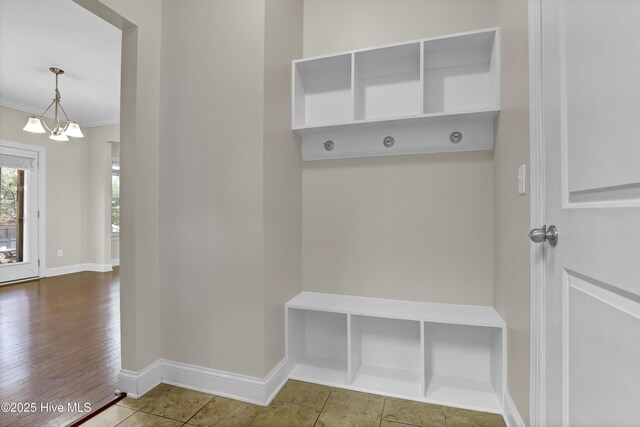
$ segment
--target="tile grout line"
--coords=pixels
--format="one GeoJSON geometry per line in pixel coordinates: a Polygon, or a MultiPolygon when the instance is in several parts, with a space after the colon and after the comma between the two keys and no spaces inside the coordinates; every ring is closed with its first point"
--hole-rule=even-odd
{"type": "MultiPolygon", "coordinates": [[[[269,405],[261,407],[260,408],[256,413],[249,423],[248,422],[247,427],[250,427],[258,416],[264,409],[269,407],[270,405],[269,403],[269,405]]],[[[275,395],[274,398],[275,400],[275,395]]],[[[272,401],[273,403],[273,400],[272,401]]]]}
{"type": "Polygon", "coordinates": [[[182,423],[184,423],[183,426],[188,424],[188,422],[192,419],[209,404],[215,397],[215,395],[211,395],[211,398],[199,409],[189,418],[185,421],[182,423]]]}
{"type": "Polygon", "coordinates": [[[386,401],[388,398],[388,396],[384,396],[383,403],[382,414],[381,412],[379,427],[382,427],[382,423],[384,416],[384,412],[386,405],[386,401]]]}
{"type": "Polygon", "coordinates": [[[319,419],[323,412],[330,397],[333,392],[334,388],[331,388],[326,400],[325,401],[313,425],[313,427],[315,427],[316,426],[319,419]]]}
{"type": "MultiPolygon", "coordinates": [[[[134,410],[134,412],[128,416],[127,417],[116,424],[115,425],[114,427],[118,427],[117,426],[122,424],[125,421],[135,415],[135,414],[139,412],[139,410],[134,410]]],[[[130,408],[123,406],[121,406],[127,409],[132,409],[134,408],[130,408]]]]}

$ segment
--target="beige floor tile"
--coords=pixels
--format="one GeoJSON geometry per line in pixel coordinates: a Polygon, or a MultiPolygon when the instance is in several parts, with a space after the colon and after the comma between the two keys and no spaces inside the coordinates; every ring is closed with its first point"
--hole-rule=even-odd
{"type": "Polygon", "coordinates": [[[136,410],[122,406],[113,405],[81,425],[84,427],[113,427],[120,423],[127,418],[135,413],[136,410]]]}
{"type": "Polygon", "coordinates": [[[446,422],[448,427],[506,427],[505,421],[501,415],[474,411],[448,407],[445,407],[446,422]]]}
{"type": "Polygon", "coordinates": [[[289,380],[283,387],[274,399],[274,403],[293,403],[310,406],[321,409],[324,406],[331,391],[330,387],[314,384],[291,380],[289,380]]]}
{"type": "Polygon", "coordinates": [[[352,415],[379,418],[381,418],[384,404],[384,397],[377,395],[340,389],[333,389],[328,399],[324,408],[329,411],[349,414],[352,415]]]}
{"type": "Polygon", "coordinates": [[[380,418],[372,418],[352,415],[328,411],[324,410],[321,414],[315,426],[316,427],[378,427],[380,423],[380,418]]]}
{"type": "Polygon", "coordinates": [[[399,422],[418,426],[439,427],[446,427],[444,409],[440,406],[418,402],[392,398],[386,398],[383,416],[383,420],[399,422]]]}
{"type": "Polygon", "coordinates": [[[244,427],[248,426],[262,408],[260,406],[220,397],[214,397],[211,401],[204,406],[199,412],[188,421],[188,425],[203,427],[215,426],[236,427],[244,427]]]}
{"type": "Polygon", "coordinates": [[[165,418],[154,415],[141,412],[136,412],[135,414],[125,420],[125,421],[118,425],[118,427],[181,427],[184,423],[178,421],[165,418]]]}
{"type": "Polygon", "coordinates": [[[286,403],[272,403],[268,408],[263,408],[251,424],[251,427],[313,427],[321,410],[313,408],[313,407],[284,402],[286,403]]]}
{"type": "Polygon", "coordinates": [[[191,390],[171,386],[167,386],[159,395],[151,397],[147,405],[142,407],[141,411],[185,422],[189,419],[207,404],[214,397],[208,394],[191,390]]]}
{"type": "Polygon", "coordinates": [[[160,384],[148,392],[144,395],[137,399],[133,399],[129,397],[125,397],[125,398],[117,402],[116,405],[123,406],[138,410],[145,406],[154,398],[169,390],[172,386],[164,384],[160,384]]]}

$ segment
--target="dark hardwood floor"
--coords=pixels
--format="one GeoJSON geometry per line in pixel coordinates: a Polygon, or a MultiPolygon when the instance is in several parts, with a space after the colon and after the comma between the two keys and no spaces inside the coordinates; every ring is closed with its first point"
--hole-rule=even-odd
{"type": "Polygon", "coordinates": [[[14,285],[0,286],[0,404],[7,402],[18,405],[35,404],[37,411],[30,413],[7,413],[5,408],[0,409],[0,426],[64,426],[86,414],[69,409],[68,405],[89,403],[95,409],[112,400],[120,364],[119,276],[117,270],[111,273],[85,272],[43,279],[14,285]],[[63,412],[52,405],[63,405],[63,412]]]}

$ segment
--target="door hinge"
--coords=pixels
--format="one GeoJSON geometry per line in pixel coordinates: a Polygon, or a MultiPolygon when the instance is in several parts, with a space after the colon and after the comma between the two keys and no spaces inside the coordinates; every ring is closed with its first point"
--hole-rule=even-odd
{"type": "Polygon", "coordinates": [[[38,259],[38,267],[40,267],[40,259],[38,259]]]}
{"type": "Polygon", "coordinates": [[[38,209],[37,214],[37,218],[40,218],[40,212],[38,209]]]}

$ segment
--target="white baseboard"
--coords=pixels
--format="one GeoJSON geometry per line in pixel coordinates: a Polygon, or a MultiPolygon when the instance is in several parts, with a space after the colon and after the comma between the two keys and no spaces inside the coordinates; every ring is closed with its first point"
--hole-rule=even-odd
{"type": "Polygon", "coordinates": [[[161,359],[138,373],[124,370],[120,372],[118,379],[118,386],[121,391],[127,392],[129,397],[138,398],[160,383],[164,383],[246,402],[265,406],[270,403],[287,379],[287,372],[286,359],[282,360],[264,379],[221,371],[187,364],[161,359]]]}
{"type": "Polygon", "coordinates": [[[85,271],[104,272],[108,272],[113,271],[112,264],[101,264],[87,263],[89,264],[84,264],[85,266],[85,271]]]}
{"type": "Polygon", "coordinates": [[[47,268],[46,273],[47,277],[50,277],[62,275],[75,273],[79,272],[84,271],[84,264],[77,264],[75,265],[70,265],[61,267],[53,268],[47,268]]]}
{"type": "Polygon", "coordinates": [[[526,427],[526,426],[515,405],[508,390],[506,391],[504,400],[505,406],[505,420],[508,427],[526,427]]]}
{"type": "Polygon", "coordinates": [[[117,259],[113,259],[111,260],[111,264],[113,267],[118,266],[120,265],[120,261],[118,257],[117,259]]]}
{"type": "Polygon", "coordinates": [[[118,375],[118,389],[127,393],[128,397],[136,399],[140,397],[161,383],[162,373],[162,367],[160,359],[138,372],[123,370],[122,369],[118,375]]]}
{"type": "Polygon", "coordinates": [[[112,264],[101,264],[88,263],[84,264],[78,264],[59,267],[53,268],[48,268],[46,271],[46,277],[51,277],[80,272],[84,271],[107,272],[112,271],[112,264]]]}

